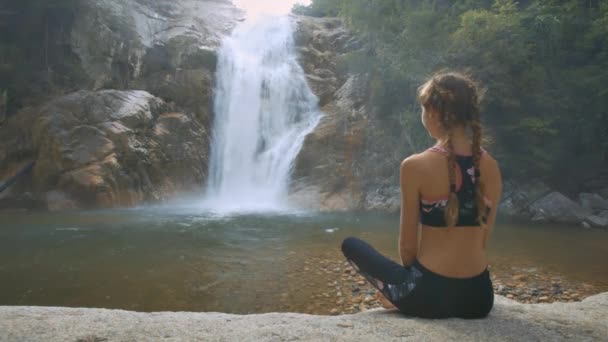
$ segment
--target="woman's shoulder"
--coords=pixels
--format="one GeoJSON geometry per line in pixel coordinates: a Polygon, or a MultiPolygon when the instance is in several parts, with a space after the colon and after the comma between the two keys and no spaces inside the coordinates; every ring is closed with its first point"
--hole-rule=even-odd
{"type": "Polygon", "coordinates": [[[402,169],[407,168],[414,168],[418,166],[421,162],[424,157],[423,154],[426,152],[422,152],[420,153],[415,153],[405,158],[401,163],[401,167],[402,169]]]}
{"type": "Polygon", "coordinates": [[[500,169],[499,168],[498,162],[487,150],[483,149],[482,149],[483,152],[480,161],[480,168],[488,168],[496,170],[500,169]]]}
{"type": "Polygon", "coordinates": [[[404,159],[401,163],[402,167],[405,164],[411,167],[415,167],[415,165],[422,165],[427,164],[430,160],[440,159],[442,158],[436,158],[444,155],[442,150],[436,147],[431,147],[421,152],[415,153],[404,159]]]}
{"type": "Polygon", "coordinates": [[[405,158],[401,163],[400,171],[403,176],[415,176],[423,173],[425,168],[428,163],[428,159],[427,150],[422,152],[413,154],[405,158]]]}

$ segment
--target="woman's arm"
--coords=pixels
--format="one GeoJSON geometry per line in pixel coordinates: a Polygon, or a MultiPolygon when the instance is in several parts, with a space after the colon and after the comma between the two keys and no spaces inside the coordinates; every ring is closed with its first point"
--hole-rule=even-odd
{"type": "Polygon", "coordinates": [[[498,163],[495,159],[488,155],[485,155],[482,159],[483,162],[481,171],[483,179],[484,189],[484,194],[491,203],[492,206],[486,223],[483,246],[485,248],[494,226],[496,220],[497,212],[502,190],[502,179],[498,163]]]}
{"type": "Polygon", "coordinates": [[[403,265],[409,265],[416,259],[418,248],[419,207],[419,197],[420,179],[416,167],[416,155],[406,158],[401,164],[400,171],[401,205],[399,247],[400,257],[403,265]]]}

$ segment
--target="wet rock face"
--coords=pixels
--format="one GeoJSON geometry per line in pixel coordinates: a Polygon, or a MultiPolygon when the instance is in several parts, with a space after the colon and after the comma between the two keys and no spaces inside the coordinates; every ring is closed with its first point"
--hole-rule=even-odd
{"type": "Polygon", "coordinates": [[[294,200],[307,206],[323,210],[363,210],[397,212],[400,208],[399,167],[401,160],[414,151],[384,132],[387,128],[370,103],[369,76],[349,71],[348,65],[349,55],[362,49],[363,45],[357,37],[347,30],[342,22],[335,18],[316,18],[301,16],[294,16],[296,27],[295,40],[300,58],[300,63],[307,74],[308,81],[313,91],[319,98],[319,104],[324,115],[315,131],[308,136],[295,166],[293,193],[294,200]]]}
{"type": "Polygon", "coordinates": [[[326,105],[334,99],[334,94],[348,78],[347,74],[339,70],[339,59],[343,54],[353,50],[357,39],[347,30],[338,18],[316,18],[301,16],[293,16],[296,27],[294,37],[298,52],[300,64],[305,71],[309,85],[318,98],[321,107],[326,105]]]}
{"type": "Polygon", "coordinates": [[[351,74],[340,70],[340,58],[354,49],[356,40],[351,33],[346,30],[340,20],[335,18],[316,18],[301,16],[293,16],[296,27],[295,38],[301,65],[306,72],[309,85],[319,99],[319,105],[324,115],[316,129],[306,138],[303,148],[296,161],[292,191],[292,198],[301,205],[328,211],[350,210],[362,207],[363,195],[360,179],[354,166],[361,154],[366,134],[367,112],[365,105],[367,98],[367,81],[364,75],[351,74]]]}
{"type": "Polygon", "coordinates": [[[185,67],[191,68],[200,67],[213,68],[214,51],[220,44],[222,38],[232,30],[243,14],[227,0],[208,1],[186,0],[140,0],[132,1],[106,0],[96,1],[89,0],[82,2],[71,33],[72,48],[80,58],[84,68],[94,82],[94,88],[105,86],[109,83],[129,83],[143,76],[145,72],[151,72],[159,69],[185,67]]]}
{"type": "MultiPolygon", "coordinates": [[[[144,91],[122,91],[108,90],[99,92],[79,91],[54,100],[36,109],[31,109],[17,116],[4,127],[0,136],[0,166],[17,165],[25,159],[36,161],[33,171],[12,191],[16,196],[25,192],[30,193],[47,204],[47,208],[54,210],[80,208],[131,206],[147,201],[161,200],[181,191],[192,190],[193,186],[201,185],[206,176],[207,144],[208,137],[204,128],[192,115],[173,111],[164,101],[144,91]]],[[[0,174],[8,174],[12,170],[0,170],[0,174]]]]}
{"type": "Polygon", "coordinates": [[[216,52],[222,40],[243,19],[243,13],[228,0],[83,0],[78,3],[74,22],[65,27],[65,47],[77,56],[78,72],[84,76],[79,88],[89,90],[76,92],[47,102],[39,107],[22,110],[7,120],[1,117],[0,136],[0,183],[13,176],[26,164],[35,161],[35,168],[7,190],[0,193],[0,207],[46,207],[51,209],[94,207],[130,206],[146,201],[160,200],[202,184],[206,176],[209,145],[208,128],[211,124],[213,84],[217,57],[216,52]],[[115,91],[98,91],[101,89],[119,89],[115,91]]]}
{"type": "Polygon", "coordinates": [[[294,194],[297,198],[301,193],[311,192],[316,193],[317,203],[317,209],[333,211],[350,210],[361,208],[363,199],[362,183],[355,167],[360,158],[365,140],[367,119],[364,107],[351,105],[355,102],[357,85],[363,85],[367,84],[360,81],[360,77],[352,75],[334,95],[334,99],[321,109],[324,115],[316,129],[306,139],[302,150],[296,161],[295,174],[297,187],[294,194]]]}
{"type": "Polygon", "coordinates": [[[86,88],[93,89],[144,89],[168,102],[173,102],[185,109],[195,113],[206,126],[211,115],[211,95],[214,82],[213,78],[217,59],[216,51],[224,36],[228,35],[243,17],[243,13],[227,0],[140,0],[134,1],[104,0],[98,1],[88,0],[82,2],[71,32],[71,48],[79,57],[84,70],[91,82],[86,88]]]}

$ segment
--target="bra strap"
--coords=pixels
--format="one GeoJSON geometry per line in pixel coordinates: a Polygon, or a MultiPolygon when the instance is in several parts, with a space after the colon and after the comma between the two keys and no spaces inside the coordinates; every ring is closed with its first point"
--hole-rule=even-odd
{"type": "MultiPolygon", "coordinates": [[[[448,150],[440,146],[436,145],[427,149],[429,151],[441,153],[446,155],[449,154],[448,150]]],[[[484,155],[488,153],[484,148],[481,148],[481,155],[484,155]]]]}
{"type": "Polygon", "coordinates": [[[440,146],[434,146],[430,148],[429,147],[428,151],[436,152],[444,154],[449,154],[447,150],[444,148],[440,146]]]}

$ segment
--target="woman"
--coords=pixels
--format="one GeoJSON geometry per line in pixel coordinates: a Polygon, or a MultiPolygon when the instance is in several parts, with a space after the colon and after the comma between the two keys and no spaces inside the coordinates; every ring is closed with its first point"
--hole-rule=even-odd
{"type": "Polygon", "coordinates": [[[494,223],[501,190],[501,177],[497,162],[481,147],[482,129],[480,122],[479,98],[476,86],[468,77],[455,73],[447,73],[434,76],[417,90],[422,109],[422,121],[430,136],[436,140],[436,145],[423,152],[410,156],[401,163],[400,178],[402,198],[399,246],[402,265],[387,259],[366,243],[356,238],[347,238],[342,245],[342,250],[348,261],[379,291],[378,296],[385,308],[394,306],[407,315],[431,318],[457,317],[468,318],[481,318],[487,316],[493,305],[493,290],[487,266],[486,245],[494,223]]]}

